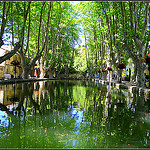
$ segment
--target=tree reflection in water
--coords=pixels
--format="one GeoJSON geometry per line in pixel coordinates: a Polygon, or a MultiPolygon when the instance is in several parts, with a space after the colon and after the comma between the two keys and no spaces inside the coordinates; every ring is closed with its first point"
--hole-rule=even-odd
{"type": "MultiPolygon", "coordinates": [[[[149,102],[150,94],[146,93],[142,90],[135,87],[132,88],[132,92],[130,89],[123,89],[110,85],[112,84],[107,85],[99,83],[76,81],[51,81],[45,82],[30,83],[16,84],[16,90],[16,96],[18,96],[18,102],[13,102],[14,108],[10,111],[9,107],[2,104],[0,104],[1,112],[0,133],[1,139],[0,148],[145,148],[149,147],[149,129],[150,131],[149,123],[149,102]],[[5,123],[3,122],[5,117],[5,123]],[[6,140],[8,144],[6,145],[6,140]]],[[[3,99],[7,99],[5,95],[3,99]]]]}

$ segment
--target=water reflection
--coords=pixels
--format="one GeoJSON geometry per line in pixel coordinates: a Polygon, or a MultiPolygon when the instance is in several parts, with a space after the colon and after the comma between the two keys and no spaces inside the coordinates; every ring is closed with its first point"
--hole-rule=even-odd
{"type": "Polygon", "coordinates": [[[98,82],[68,81],[51,81],[45,82],[35,82],[11,85],[0,85],[0,92],[1,97],[0,102],[0,135],[1,139],[0,148],[148,148],[150,142],[149,138],[150,124],[150,94],[148,91],[144,91],[135,87],[128,89],[122,89],[110,84],[106,85],[98,82]],[[6,140],[8,144],[6,146],[6,140]]]}
{"type": "Polygon", "coordinates": [[[1,117],[0,123],[0,127],[8,127],[9,124],[8,117],[7,113],[4,111],[0,111],[0,119],[1,117]]]}

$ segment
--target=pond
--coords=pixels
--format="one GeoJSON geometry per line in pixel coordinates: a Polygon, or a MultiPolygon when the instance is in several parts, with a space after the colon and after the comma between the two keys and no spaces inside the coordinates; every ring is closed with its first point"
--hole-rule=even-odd
{"type": "Polygon", "coordinates": [[[111,84],[104,84],[100,82],[84,81],[74,81],[57,80],[53,81],[45,81],[24,83],[14,84],[0,85],[0,148],[60,148],[97,148],[150,148],[150,103],[150,93],[136,87],[130,88],[119,88],[118,86],[111,84]]]}

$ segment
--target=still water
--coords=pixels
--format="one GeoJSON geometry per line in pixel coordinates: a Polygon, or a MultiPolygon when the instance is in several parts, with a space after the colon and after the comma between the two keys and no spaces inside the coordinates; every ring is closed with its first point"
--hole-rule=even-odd
{"type": "Polygon", "coordinates": [[[150,148],[150,104],[150,95],[149,93],[135,87],[126,89],[121,89],[116,86],[112,86],[109,84],[104,84],[96,82],[78,81],[43,81],[39,82],[34,82],[18,84],[0,85],[0,148],[150,148]]]}

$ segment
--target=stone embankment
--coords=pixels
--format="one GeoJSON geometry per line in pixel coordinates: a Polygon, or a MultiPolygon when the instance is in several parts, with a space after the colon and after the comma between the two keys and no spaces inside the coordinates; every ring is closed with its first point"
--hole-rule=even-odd
{"type": "Polygon", "coordinates": [[[64,74],[60,74],[59,77],[53,78],[38,78],[32,77],[28,79],[18,79],[20,78],[12,79],[6,79],[0,80],[0,84],[11,84],[15,83],[28,82],[42,81],[47,80],[61,80],[65,79],[70,80],[83,80],[86,78],[81,74],[69,74],[69,76],[65,76],[64,74]]]}
{"type": "MultiPolygon", "coordinates": [[[[4,80],[0,80],[0,84],[12,84],[16,83],[29,82],[41,81],[50,80],[91,80],[97,82],[99,82],[103,84],[105,83],[106,84],[110,84],[115,86],[116,87],[121,88],[125,88],[127,89],[131,87],[136,87],[136,83],[135,82],[123,81],[121,82],[123,83],[119,83],[115,80],[112,80],[111,82],[108,80],[103,80],[96,78],[91,78],[93,79],[86,78],[81,74],[69,74],[69,76],[65,76],[64,74],[60,74],[62,75],[58,75],[60,76],[56,78],[38,78],[22,79],[12,79],[4,80]]],[[[144,88],[141,88],[149,91],[150,91],[150,89],[146,88],[145,86],[144,88]]],[[[141,89],[140,86],[139,89],[141,89]]]]}
{"type": "Polygon", "coordinates": [[[24,79],[20,79],[16,78],[17,79],[10,79],[4,80],[0,80],[0,84],[12,84],[16,83],[29,82],[41,81],[48,80],[52,80],[54,79],[44,78],[43,79],[37,78],[24,79]]]}

